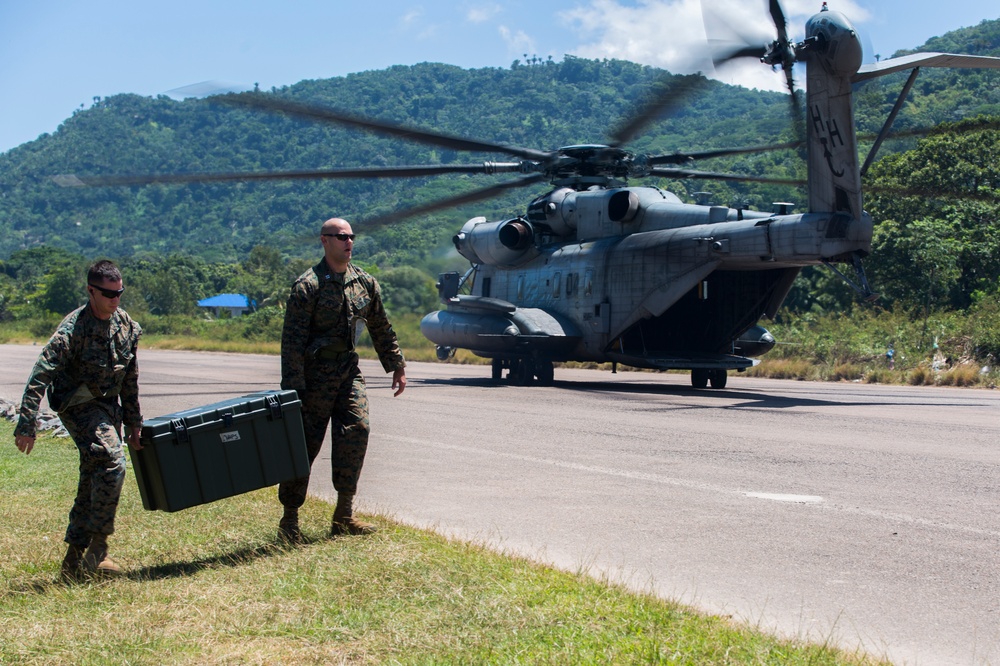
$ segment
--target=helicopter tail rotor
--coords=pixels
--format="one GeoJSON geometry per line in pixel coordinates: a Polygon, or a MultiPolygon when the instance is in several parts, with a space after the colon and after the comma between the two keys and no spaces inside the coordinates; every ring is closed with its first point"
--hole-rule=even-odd
{"type": "Polygon", "coordinates": [[[753,38],[744,31],[736,29],[717,14],[713,13],[703,5],[703,17],[707,33],[719,32],[721,24],[737,40],[717,49],[712,59],[714,66],[719,67],[727,63],[750,58],[771,66],[776,69],[780,67],[785,79],[785,86],[789,95],[789,108],[795,135],[797,141],[804,143],[805,135],[802,104],[796,88],[793,68],[798,59],[800,45],[789,39],[787,29],[787,20],[779,0],[769,0],[769,13],[774,26],[776,39],[765,45],[756,45],[753,38]]]}

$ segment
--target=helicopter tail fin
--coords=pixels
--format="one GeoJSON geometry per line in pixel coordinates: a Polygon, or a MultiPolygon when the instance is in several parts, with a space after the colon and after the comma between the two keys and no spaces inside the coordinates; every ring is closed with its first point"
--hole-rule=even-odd
{"type": "Polygon", "coordinates": [[[806,130],[808,159],[809,207],[810,212],[846,213],[854,220],[862,217],[861,180],[854,121],[851,78],[861,66],[862,48],[856,31],[847,18],[838,12],[824,10],[810,19],[806,27],[806,51],[804,59],[807,65],[806,130]]]}

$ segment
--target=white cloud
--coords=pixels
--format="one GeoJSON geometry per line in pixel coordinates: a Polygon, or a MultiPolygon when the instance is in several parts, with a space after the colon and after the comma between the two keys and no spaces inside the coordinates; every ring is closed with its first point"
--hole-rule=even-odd
{"type": "Polygon", "coordinates": [[[416,6],[398,17],[397,22],[397,26],[398,30],[411,35],[418,41],[428,41],[436,38],[440,31],[438,25],[429,21],[429,18],[422,6],[416,6]]]}
{"type": "Polygon", "coordinates": [[[534,40],[522,30],[512,31],[504,25],[499,25],[498,31],[508,50],[509,54],[518,57],[523,57],[526,53],[528,57],[537,55],[537,51],[534,40]]]}
{"type": "Polygon", "coordinates": [[[405,29],[414,25],[423,17],[424,12],[422,7],[417,6],[398,17],[397,23],[400,27],[405,29]]]}
{"type": "MultiPolygon", "coordinates": [[[[727,63],[716,70],[712,64],[709,37],[715,47],[720,47],[720,40],[729,42],[748,41],[752,44],[765,44],[775,38],[776,32],[765,0],[704,0],[705,11],[700,0],[640,0],[630,3],[623,0],[589,0],[561,14],[560,19],[575,31],[580,41],[573,54],[581,57],[622,59],[658,67],[680,74],[699,72],[728,83],[769,90],[784,90],[784,77],[759,63],[748,60],[727,63]],[[712,35],[706,34],[706,20],[712,35]]],[[[816,0],[784,0],[782,5],[791,39],[803,39],[805,21],[817,12],[822,4],[816,0]]],[[[853,0],[830,2],[832,8],[851,17],[852,21],[865,21],[870,15],[853,0]]]]}
{"type": "Polygon", "coordinates": [[[466,12],[466,20],[475,24],[487,22],[502,12],[503,8],[499,4],[493,3],[484,3],[469,7],[466,12]]]}

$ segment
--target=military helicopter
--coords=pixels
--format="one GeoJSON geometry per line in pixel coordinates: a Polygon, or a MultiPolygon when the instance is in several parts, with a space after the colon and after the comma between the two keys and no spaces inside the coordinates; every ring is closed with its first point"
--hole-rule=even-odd
{"type": "Polygon", "coordinates": [[[519,173],[519,178],[405,211],[395,217],[418,215],[487,199],[509,190],[548,182],[552,189],[530,202],[524,215],[502,220],[469,219],[452,240],[456,249],[472,266],[464,273],[440,274],[437,288],[445,307],[422,318],[421,330],[445,361],[460,347],[492,361],[492,378],[520,385],[553,383],[556,362],[587,361],[661,370],[690,370],[693,388],[724,388],[730,370],[743,371],[776,344],[774,338],[758,321],[775,316],[803,266],[827,265],[866,298],[873,298],[861,261],[871,250],[873,222],[862,206],[861,174],[852,105],[853,84],[906,69],[913,71],[865,162],[865,170],[889,131],[920,67],[1000,67],[1000,58],[923,52],[862,67],[862,48],[856,31],[846,16],[826,7],[807,21],[803,41],[791,41],[779,1],[770,0],[769,9],[778,37],[765,47],[740,46],[717,56],[716,63],[748,57],[784,72],[795,117],[806,117],[801,140],[772,146],[655,156],[635,154],[621,147],[670,107],[682,102],[696,84],[691,80],[662,92],[614,132],[608,144],[575,145],[547,151],[484,142],[391,124],[263,95],[231,95],[220,101],[345,125],[450,149],[511,155],[518,161],[248,174],[180,174],[155,176],[59,177],[60,184],[99,186],[290,178],[414,177],[450,173],[519,173]],[[677,195],[657,187],[629,185],[629,180],[647,177],[737,180],[808,185],[808,212],[792,213],[790,204],[777,204],[772,213],[685,203],[677,195]],[[809,178],[802,182],[692,170],[678,166],[702,158],[805,146],[809,178]],[[794,63],[806,64],[805,113],[800,110],[793,78],[794,63]]]}

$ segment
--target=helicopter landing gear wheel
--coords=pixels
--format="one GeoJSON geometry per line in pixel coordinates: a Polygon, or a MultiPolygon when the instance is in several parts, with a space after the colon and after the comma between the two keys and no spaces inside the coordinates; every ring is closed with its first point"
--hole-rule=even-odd
{"type": "Polygon", "coordinates": [[[535,369],[535,375],[540,386],[552,386],[554,379],[554,367],[552,361],[537,361],[535,369]]]}
{"type": "Polygon", "coordinates": [[[728,374],[726,369],[715,369],[710,371],[709,378],[712,389],[724,389],[727,383],[728,374]]]}
{"type": "Polygon", "coordinates": [[[502,378],[503,367],[503,363],[502,359],[494,358],[491,363],[492,375],[492,381],[500,381],[502,378]]]}
{"type": "Polygon", "coordinates": [[[691,370],[691,383],[694,388],[699,389],[703,389],[708,386],[710,370],[702,368],[696,368],[691,370]]]}
{"type": "Polygon", "coordinates": [[[534,362],[530,359],[515,359],[510,362],[510,372],[508,377],[512,384],[519,386],[527,386],[531,385],[534,375],[534,362]]]}

